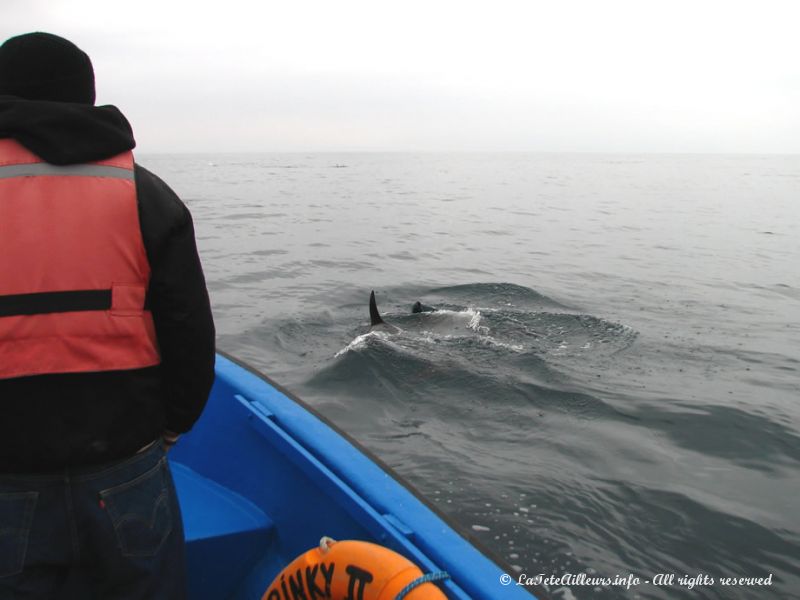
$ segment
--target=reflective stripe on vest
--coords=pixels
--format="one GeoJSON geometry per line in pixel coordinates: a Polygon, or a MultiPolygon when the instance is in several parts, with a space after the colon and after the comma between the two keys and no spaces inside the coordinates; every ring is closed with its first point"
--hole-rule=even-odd
{"type": "Polygon", "coordinates": [[[144,303],[150,274],[139,223],[132,154],[127,152],[100,162],[59,167],[45,162],[11,139],[0,139],[0,379],[32,375],[137,369],[160,363],[152,316],[144,303]]]}

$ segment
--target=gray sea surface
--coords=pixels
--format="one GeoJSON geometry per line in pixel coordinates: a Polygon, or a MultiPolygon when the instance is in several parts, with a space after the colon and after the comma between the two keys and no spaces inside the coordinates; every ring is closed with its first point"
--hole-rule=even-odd
{"type": "Polygon", "coordinates": [[[553,599],[800,599],[800,156],[492,154],[309,154],[203,155],[141,155],[139,162],[160,175],[185,200],[193,215],[218,329],[218,345],[293,390],[389,464],[437,506],[508,563],[513,577],[555,576],[548,585],[553,599]],[[400,333],[370,332],[367,302],[373,288],[385,320],[401,328],[400,333]],[[725,585],[721,578],[769,578],[772,583],[725,585]],[[417,300],[438,309],[433,313],[411,314],[417,300]],[[570,573],[607,581],[554,580],[570,573]],[[632,578],[639,584],[614,586],[614,578],[632,578]]]}

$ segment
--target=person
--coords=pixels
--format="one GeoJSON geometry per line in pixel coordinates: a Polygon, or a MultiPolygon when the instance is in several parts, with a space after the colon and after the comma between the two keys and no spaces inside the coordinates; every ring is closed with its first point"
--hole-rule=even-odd
{"type": "Polygon", "coordinates": [[[73,598],[173,600],[185,597],[184,539],[180,512],[165,450],[200,417],[214,379],[214,325],[189,210],[163,181],[133,161],[134,138],[128,121],[115,106],[95,106],[94,71],[89,57],[69,40],[38,31],[10,38],[0,48],[0,600],[73,598]]]}

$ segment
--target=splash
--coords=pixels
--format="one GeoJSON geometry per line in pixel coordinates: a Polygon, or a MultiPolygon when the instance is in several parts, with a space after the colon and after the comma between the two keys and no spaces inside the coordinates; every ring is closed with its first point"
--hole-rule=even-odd
{"type": "Polygon", "coordinates": [[[481,325],[482,317],[481,312],[473,308],[469,308],[464,311],[464,313],[471,316],[470,320],[467,326],[470,329],[480,334],[488,335],[489,331],[489,328],[481,325]]]}
{"type": "Polygon", "coordinates": [[[384,341],[388,339],[388,333],[377,331],[371,331],[367,333],[360,335],[355,338],[346,346],[334,354],[334,358],[338,358],[345,355],[350,352],[360,350],[366,347],[370,339],[378,338],[384,341]]]}

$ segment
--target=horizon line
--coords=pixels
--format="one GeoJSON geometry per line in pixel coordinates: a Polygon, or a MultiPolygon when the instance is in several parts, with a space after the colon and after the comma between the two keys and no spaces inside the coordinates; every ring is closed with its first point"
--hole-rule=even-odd
{"type": "Polygon", "coordinates": [[[615,155],[638,156],[784,156],[800,156],[800,151],[781,152],[775,151],[659,151],[647,150],[626,151],[614,150],[605,151],[567,150],[224,150],[220,151],[208,150],[141,150],[136,152],[141,155],[201,155],[284,154],[457,154],[529,154],[552,155],[615,155]]]}

